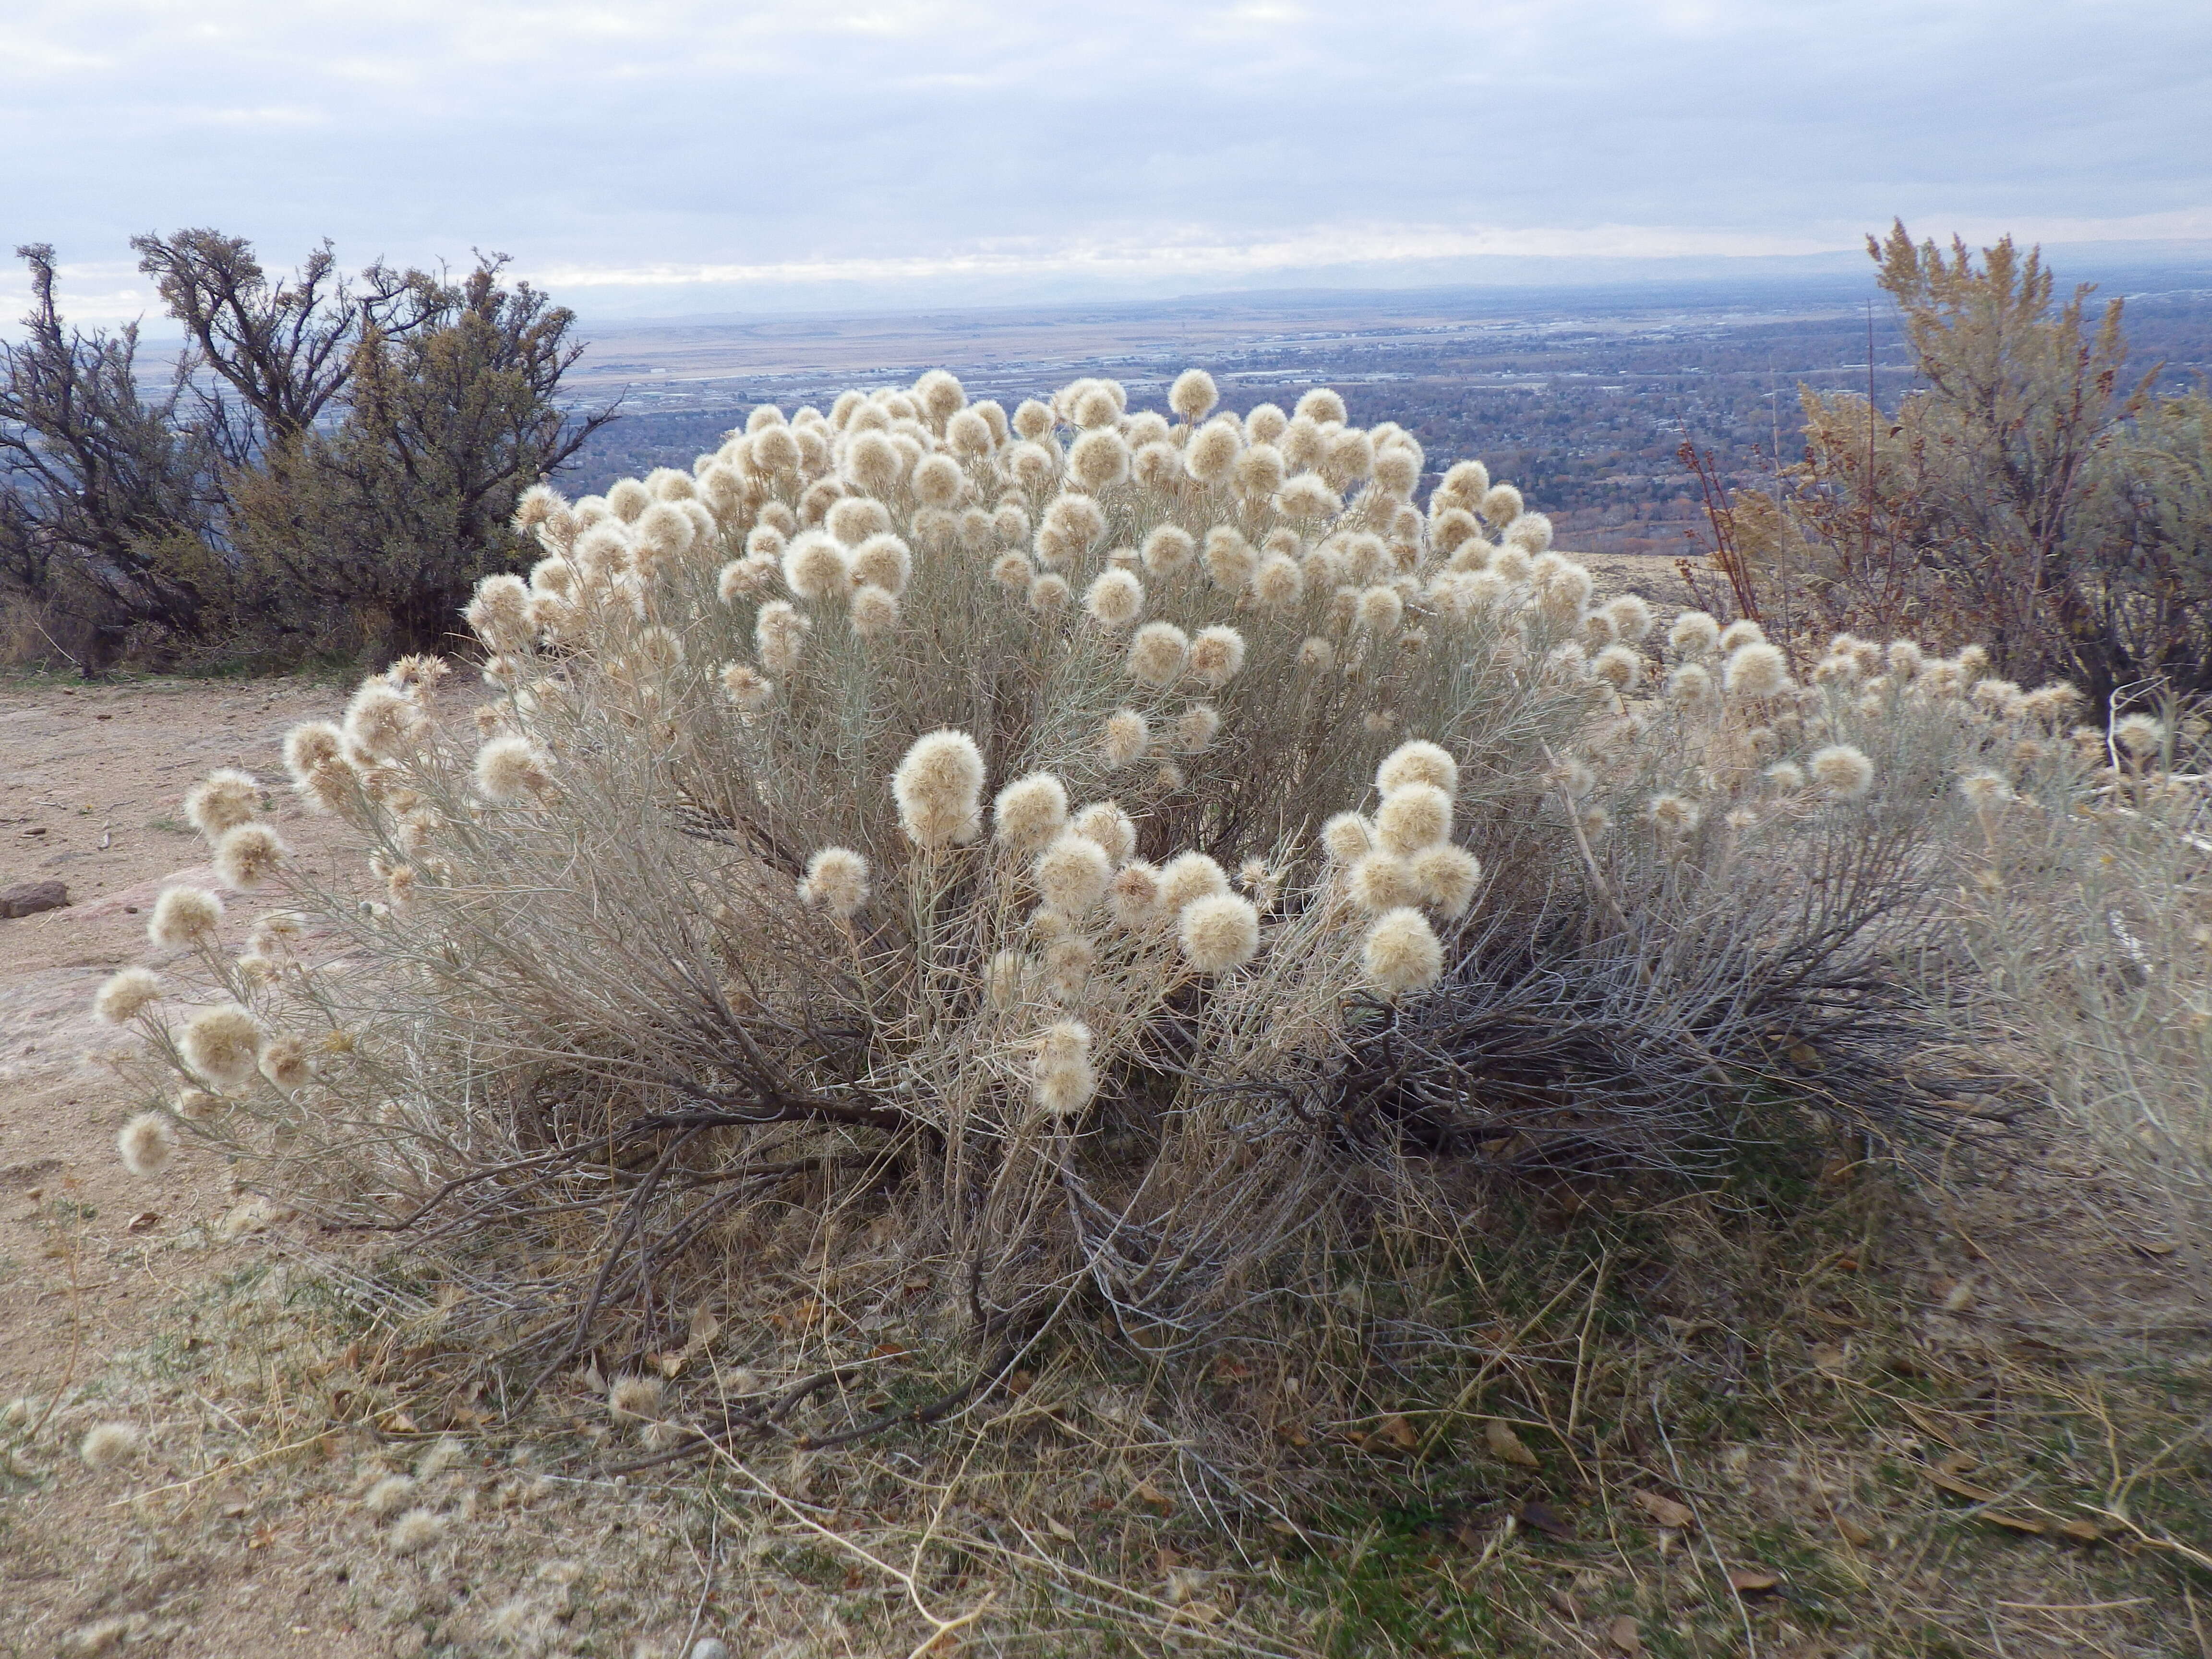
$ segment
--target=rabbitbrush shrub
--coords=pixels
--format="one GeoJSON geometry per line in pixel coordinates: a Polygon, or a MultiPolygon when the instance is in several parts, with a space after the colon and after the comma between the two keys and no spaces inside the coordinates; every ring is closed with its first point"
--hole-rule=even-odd
{"type": "Polygon", "coordinates": [[[468,737],[433,710],[440,664],[412,658],[362,684],[340,723],[300,727],[287,749],[299,794],[357,831],[374,888],[335,890],[291,868],[234,775],[203,785],[190,805],[230,881],[276,883],[296,905],[235,939],[212,894],[166,896],[154,929],[196,965],[173,983],[119,985],[112,1012],[143,1029],[168,1080],[126,1151],[143,1167],[194,1138],[228,1152],[249,1182],[338,1226],[404,1231],[459,1266],[451,1314],[526,1382],[590,1352],[620,1370],[678,1343],[702,1291],[756,1270],[768,1210],[896,1245],[957,1289],[933,1315],[986,1382],[1050,1332],[1106,1333],[1166,1356],[1215,1340],[1254,1307],[1307,1290],[1326,1243],[1407,1205],[1449,1205],[1466,1170],[1537,1167],[1699,1176],[1810,1109],[1909,1147],[1917,1098],[1899,1074],[1917,1030],[1893,963],[1929,945],[1953,836],[1975,821],[1954,781],[2050,724],[2011,692],[1977,696],[1980,665],[1848,641],[1805,676],[1754,625],[1686,613],[1666,631],[1633,595],[1603,603],[1513,488],[1462,462],[1417,510],[1421,450],[1396,426],[1354,429],[1333,392],[1212,419],[1212,382],[1186,374],[1165,419],[1094,379],[1006,415],[935,372],[906,390],[842,395],[831,411],[758,410],[718,453],[572,504],[536,489],[519,518],[546,550],[532,577],[486,580],[468,610],[492,691],[468,737]]]}

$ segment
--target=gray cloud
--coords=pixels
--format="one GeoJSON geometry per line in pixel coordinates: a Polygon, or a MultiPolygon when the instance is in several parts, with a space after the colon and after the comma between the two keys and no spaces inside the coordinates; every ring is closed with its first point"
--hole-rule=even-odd
{"type": "Polygon", "coordinates": [[[1566,0],[1441,4],[987,3],[985,0],[398,3],[369,7],[210,0],[193,6],[18,0],[0,26],[0,142],[6,152],[5,232],[58,244],[79,310],[114,314],[144,303],[121,244],[132,231],[210,222],[250,236],[278,261],[329,234],[346,260],[465,258],[471,246],[502,248],[586,309],[686,308],[909,296],[933,301],[1469,270],[1499,257],[1800,254],[1844,247],[1899,213],[1917,229],[2063,240],[2212,238],[2203,110],[2212,106],[2212,10],[2192,0],[2094,5],[2001,0],[1566,0]]]}

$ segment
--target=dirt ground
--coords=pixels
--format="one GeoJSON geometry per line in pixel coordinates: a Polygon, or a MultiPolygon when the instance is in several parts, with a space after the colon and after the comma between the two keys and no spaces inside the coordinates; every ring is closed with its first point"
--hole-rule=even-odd
{"type": "MultiPolygon", "coordinates": [[[[191,781],[217,766],[240,766],[265,781],[283,779],[278,744],[291,724],[331,713],[341,693],[301,682],[164,682],[82,686],[53,678],[0,684],[0,887],[58,878],[69,888],[66,908],[0,923],[0,1398],[29,1398],[41,1412],[60,1390],[108,1372],[152,1338],[156,1321],[200,1287],[260,1250],[253,1236],[221,1242],[234,1200],[217,1162],[185,1157],[153,1182],[132,1178],[116,1158],[113,1139],[130,1107],[111,1061],[131,1040],[92,1019],[88,1000],[104,978],[123,966],[161,963],[144,929],[156,894],[174,883],[218,886],[202,839],[182,821],[181,795],[191,781]]],[[[115,1591],[76,1551],[52,1549],[135,1483],[58,1459],[58,1486],[42,1497],[18,1489],[1,1498],[0,1601],[13,1615],[0,1632],[0,1652],[51,1652],[71,1633],[96,1629],[115,1591]]],[[[166,1604],[190,1586],[193,1627],[170,1651],[208,1654],[370,1653],[309,1613],[278,1552],[187,1550],[140,1577],[166,1604]]],[[[299,857],[327,856],[331,826],[281,805],[276,821],[299,857]]],[[[82,1413],[61,1439],[70,1446],[100,1416],[82,1413]]],[[[232,895],[233,915],[251,915],[252,901],[232,895]]],[[[163,1437],[155,1424],[149,1440],[158,1458],[163,1437]]]]}

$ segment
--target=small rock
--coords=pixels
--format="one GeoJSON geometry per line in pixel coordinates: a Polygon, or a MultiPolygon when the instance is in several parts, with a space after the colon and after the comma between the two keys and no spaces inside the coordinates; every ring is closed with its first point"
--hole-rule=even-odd
{"type": "Polygon", "coordinates": [[[0,892],[0,918],[12,919],[23,917],[67,906],[70,902],[66,887],[63,883],[52,880],[19,884],[0,892]]]}
{"type": "Polygon", "coordinates": [[[690,1650],[689,1659],[729,1659],[730,1650],[726,1644],[718,1638],[709,1637],[699,1638],[690,1650]]]}

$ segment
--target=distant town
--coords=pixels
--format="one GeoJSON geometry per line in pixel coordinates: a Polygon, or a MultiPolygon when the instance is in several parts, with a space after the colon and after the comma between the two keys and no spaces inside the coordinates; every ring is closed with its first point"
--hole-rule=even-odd
{"type": "MultiPolygon", "coordinates": [[[[1013,403],[1084,374],[1113,375],[1128,389],[1133,404],[1164,408],[1168,382],[1185,365],[1209,368],[1236,412],[1267,400],[1288,406],[1305,386],[1325,382],[1343,392],[1356,422],[1395,420],[1419,436],[1433,471],[1478,456],[1553,518],[1564,544],[1598,552],[1659,555],[1686,552],[1705,528],[1697,483],[1679,454],[1686,441],[1709,453],[1725,487],[1766,486],[1802,453],[1799,388],[1867,392],[1890,406],[1911,384],[1904,343],[1869,276],[1863,286],[1832,278],[1740,287],[1449,290],[1236,295],[1179,301],[860,317],[602,325],[564,389],[581,404],[621,397],[624,417],[600,431],[572,465],[568,489],[599,489],[616,477],[711,450],[755,404],[824,404],[843,387],[908,380],[930,366],[951,368],[974,395],[1013,403]]],[[[2212,364],[2212,277],[2166,271],[2106,274],[2092,305],[2122,294],[2136,372],[2168,391],[2199,383],[2212,364]]]]}

